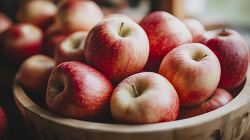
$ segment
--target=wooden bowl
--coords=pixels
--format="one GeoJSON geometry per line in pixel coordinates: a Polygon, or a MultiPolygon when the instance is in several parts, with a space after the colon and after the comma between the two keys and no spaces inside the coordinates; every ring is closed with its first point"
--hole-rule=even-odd
{"type": "Polygon", "coordinates": [[[231,139],[240,140],[247,131],[249,126],[250,112],[250,71],[248,71],[245,85],[240,93],[228,104],[218,109],[208,113],[191,118],[170,122],[142,125],[127,125],[117,124],[97,123],[77,120],[61,117],[45,109],[40,107],[29,98],[18,81],[18,75],[15,80],[13,87],[14,97],[18,108],[29,131],[33,138],[37,140],[119,140],[172,140],[215,140],[220,139],[227,140],[231,139]]]}

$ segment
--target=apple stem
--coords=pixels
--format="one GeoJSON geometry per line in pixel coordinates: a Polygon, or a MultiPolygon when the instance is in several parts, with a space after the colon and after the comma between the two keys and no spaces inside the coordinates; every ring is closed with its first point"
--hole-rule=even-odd
{"type": "Polygon", "coordinates": [[[223,27],[222,29],[222,33],[225,33],[226,31],[226,27],[223,27]]]}
{"type": "Polygon", "coordinates": [[[121,37],[126,37],[129,33],[129,29],[125,27],[124,26],[124,22],[122,22],[120,27],[119,34],[121,37]]]}
{"type": "Polygon", "coordinates": [[[125,22],[122,22],[120,28],[119,34],[122,36],[122,30],[124,23],[125,22]]]}
{"type": "Polygon", "coordinates": [[[197,60],[195,61],[200,61],[201,60],[207,56],[207,54],[203,56],[197,60]]]}
{"type": "Polygon", "coordinates": [[[230,34],[227,30],[226,27],[223,27],[220,33],[219,32],[219,36],[228,36],[230,34]]]}
{"type": "Polygon", "coordinates": [[[136,85],[133,83],[132,85],[134,92],[135,97],[138,97],[139,95],[138,91],[137,90],[136,85]]]}

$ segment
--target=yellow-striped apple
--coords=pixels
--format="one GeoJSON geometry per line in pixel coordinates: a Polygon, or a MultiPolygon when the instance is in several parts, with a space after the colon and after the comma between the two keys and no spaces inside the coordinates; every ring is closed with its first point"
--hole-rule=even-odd
{"type": "Polygon", "coordinates": [[[176,91],[170,82],[165,78],[159,74],[151,72],[141,72],[143,73],[138,73],[131,76],[125,79],[120,83],[117,86],[114,90],[111,100],[111,110],[112,116],[115,121],[122,123],[142,124],[162,122],[170,121],[174,121],[177,117],[179,112],[179,100],[176,91]]]}
{"type": "Polygon", "coordinates": [[[13,23],[12,22],[8,17],[1,12],[0,13],[0,35],[2,33],[12,26],[13,23]]]}
{"type": "Polygon", "coordinates": [[[112,91],[112,85],[108,79],[102,74],[98,71],[91,67],[85,64],[79,62],[73,61],[68,62],[64,62],[55,67],[50,76],[47,88],[46,97],[46,102],[48,106],[52,111],[67,117],[84,120],[93,121],[103,121],[108,116],[110,116],[109,107],[112,91]]]}
{"type": "Polygon", "coordinates": [[[152,13],[151,13],[145,17],[144,17],[140,23],[141,27],[145,30],[149,39],[150,49],[149,59],[148,60],[145,69],[147,71],[151,71],[158,72],[160,64],[165,55],[174,48],[180,45],[187,43],[191,43],[192,41],[192,36],[190,32],[184,24],[184,23],[172,15],[166,12],[162,11],[157,11],[152,13]]]}
{"type": "Polygon", "coordinates": [[[23,5],[19,8],[17,14],[17,18],[19,22],[24,22],[33,24],[43,29],[44,29],[50,25],[53,21],[55,16],[57,13],[57,8],[55,4],[54,5],[51,1],[43,0],[34,0],[30,1],[29,1],[23,5]]]}
{"type": "Polygon", "coordinates": [[[29,57],[36,54],[41,53],[41,46],[43,38],[43,35],[41,30],[37,27],[31,24],[23,23],[18,24],[14,25],[2,34],[1,38],[2,48],[2,52],[5,57],[13,63],[18,64],[19,64],[29,57]]]}
{"type": "Polygon", "coordinates": [[[181,112],[181,118],[186,118],[195,116],[203,114],[214,110],[219,108],[223,106],[229,102],[233,99],[232,95],[227,91],[221,88],[217,88],[214,92],[212,96],[206,101],[194,107],[190,108],[183,108],[181,112]]]}
{"type": "Polygon", "coordinates": [[[44,93],[46,92],[46,88],[50,74],[53,69],[56,65],[55,61],[51,58],[47,56],[43,55],[34,55],[25,60],[21,65],[18,72],[19,76],[19,80],[21,84],[33,94],[40,93],[44,93]]]}
{"type": "Polygon", "coordinates": [[[54,53],[54,57],[57,64],[68,61],[77,61],[84,62],[84,46],[87,35],[87,32],[79,31],[73,33],[60,42],[59,46],[57,46],[54,53]]]}
{"type": "Polygon", "coordinates": [[[203,102],[209,98],[217,87],[219,82],[221,71],[219,60],[216,56],[210,49],[203,45],[198,43],[189,43],[177,47],[168,53],[164,58],[160,66],[159,73],[168,79],[172,83],[176,90],[179,96],[181,106],[193,106],[197,105],[202,102],[203,102]]]}
{"type": "Polygon", "coordinates": [[[56,17],[56,21],[58,24],[61,30],[67,33],[71,33],[77,31],[88,31],[99,22],[102,20],[103,20],[104,16],[100,8],[95,2],[86,0],[71,0],[63,3],[59,8],[59,9],[58,13],[56,17]]]}
{"type": "Polygon", "coordinates": [[[102,21],[93,28],[88,34],[85,44],[84,52],[85,60],[94,67],[96,68],[109,78],[111,81],[116,83],[131,75],[142,71],[147,61],[149,53],[149,44],[147,36],[144,30],[136,23],[128,17],[122,16],[111,16],[102,21]]]}
{"type": "Polygon", "coordinates": [[[205,33],[205,29],[201,22],[195,19],[189,18],[191,19],[187,19],[183,20],[184,23],[187,27],[191,33],[192,34],[193,42],[194,43],[200,43],[203,39],[203,34],[205,33]]]}
{"type": "Polygon", "coordinates": [[[205,43],[207,47],[209,47],[215,54],[218,58],[220,62],[221,68],[221,79],[220,77],[219,87],[229,90],[233,89],[240,85],[244,80],[245,79],[249,61],[249,50],[246,42],[241,35],[237,32],[233,30],[228,29],[224,29],[222,30],[216,30],[215,32],[215,36],[211,38],[205,43]]]}

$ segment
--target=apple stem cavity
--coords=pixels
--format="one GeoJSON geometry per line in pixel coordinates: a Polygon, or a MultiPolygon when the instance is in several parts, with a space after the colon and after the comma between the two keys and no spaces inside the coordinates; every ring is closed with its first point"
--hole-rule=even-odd
{"type": "Polygon", "coordinates": [[[56,93],[59,93],[63,91],[64,89],[64,84],[62,83],[56,83],[54,86],[54,87],[56,91],[56,93]]]}
{"type": "Polygon", "coordinates": [[[229,35],[229,31],[228,33],[226,27],[223,27],[221,33],[220,31],[219,36],[228,36],[229,35]]]}
{"type": "Polygon", "coordinates": [[[120,27],[119,34],[121,37],[126,37],[127,36],[129,32],[128,28],[125,28],[124,26],[124,22],[122,22],[120,27]]]}
{"type": "Polygon", "coordinates": [[[71,45],[73,49],[78,49],[82,43],[82,38],[79,37],[71,40],[72,45],[71,45]]]}
{"type": "Polygon", "coordinates": [[[133,82],[132,87],[134,91],[135,92],[133,92],[135,97],[138,97],[139,95],[138,91],[135,84],[133,82]]]}

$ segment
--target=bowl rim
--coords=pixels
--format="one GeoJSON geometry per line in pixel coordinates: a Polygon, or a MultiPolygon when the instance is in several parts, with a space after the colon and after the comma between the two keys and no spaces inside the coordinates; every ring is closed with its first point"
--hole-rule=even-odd
{"type": "Polygon", "coordinates": [[[248,70],[246,75],[247,75],[246,81],[244,86],[240,93],[231,101],[227,104],[213,111],[204,114],[189,118],[169,122],[165,122],[150,124],[131,125],[127,124],[117,124],[105,123],[91,122],[73,119],[60,116],[46,109],[39,106],[32,101],[24,91],[18,79],[18,73],[16,76],[13,83],[13,91],[14,97],[16,104],[20,104],[25,110],[40,118],[44,120],[45,119],[51,123],[55,123],[55,124],[73,128],[80,129],[87,131],[103,132],[118,133],[144,133],[146,132],[151,133],[163,131],[168,131],[176,129],[190,128],[194,126],[200,125],[207,122],[210,122],[221,117],[225,116],[238,109],[248,104],[248,108],[250,108],[250,81],[248,77],[250,77],[250,70],[248,70]]]}

